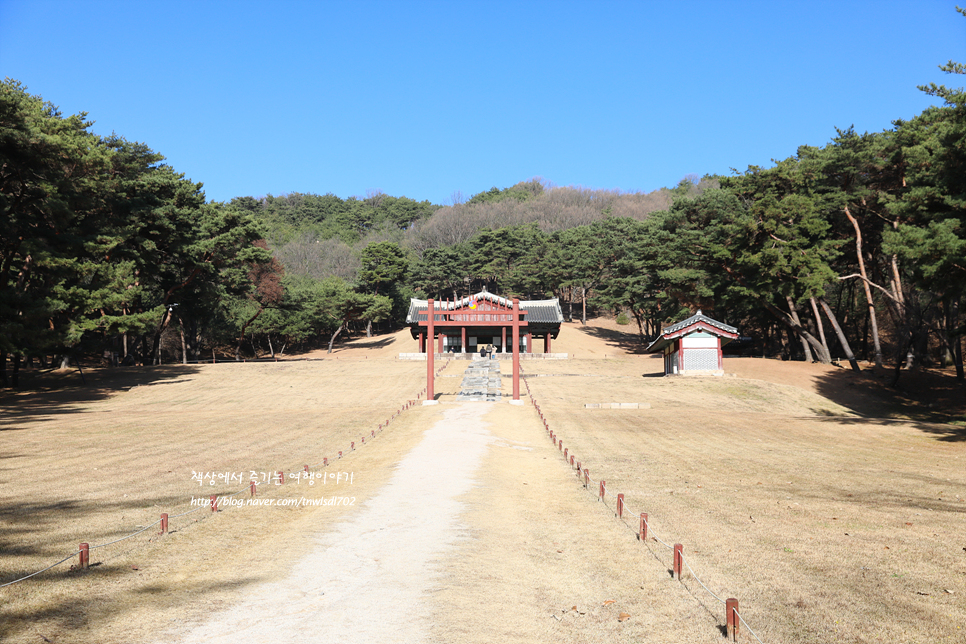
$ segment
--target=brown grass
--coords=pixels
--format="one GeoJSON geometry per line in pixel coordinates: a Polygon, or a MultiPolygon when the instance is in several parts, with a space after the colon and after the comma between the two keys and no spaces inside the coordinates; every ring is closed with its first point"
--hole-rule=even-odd
{"type": "MultiPolygon", "coordinates": [[[[419,439],[413,418],[420,410],[401,416],[363,450],[360,440],[422,388],[423,363],[329,360],[325,361],[168,367],[87,373],[89,388],[80,387],[77,374],[54,374],[53,390],[4,396],[0,424],[0,453],[4,454],[0,539],[0,584],[39,569],[76,550],[79,542],[103,544],[157,521],[162,511],[173,515],[188,510],[191,497],[228,493],[247,487],[250,472],[298,471],[327,457],[334,462],[329,471],[355,472],[352,486],[302,482],[260,487],[259,496],[305,498],[353,494],[361,502],[385,480],[396,457],[419,439]],[[245,481],[213,485],[192,482],[192,472],[241,472],[245,481]],[[349,441],[355,441],[359,449],[349,455],[349,441]],[[346,451],[346,458],[337,462],[337,450],[346,451]]],[[[170,522],[172,534],[159,538],[156,527],[120,544],[90,551],[93,568],[89,573],[68,572],[67,565],[1,590],[0,640],[25,641],[144,641],[150,630],[224,604],[248,585],[277,577],[305,549],[316,524],[344,515],[346,508],[232,507],[214,515],[207,509],[170,522]]]]}
{"type": "MultiPolygon", "coordinates": [[[[963,394],[945,373],[910,374],[899,400],[872,372],[855,377],[842,369],[755,359],[730,360],[724,368],[737,377],[706,379],[656,377],[662,361],[631,353],[635,339],[610,321],[566,326],[553,349],[577,355],[575,360],[524,363],[530,386],[556,433],[612,494],[604,504],[579,484],[545,435],[533,407],[494,406],[487,418],[498,438],[465,501],[467,536],[457,555],[439,563],[444,576],[431,598],[438,641],[600,642],[625,641],[685,642],[720,641],[723,607],[686,573],[683,585],[669,577],[670,553],[658,542],[638,543],[634,515],[620,523],[613,515],[613,497],[624,492],[630,513],[649,512],[652,531],[669,543],[681,542],[698,577],[721,597],[739,597],[743,616],[765,642],[966,642],[966,433],[958,423],[963,409],[930,398],[930,389],[954,401],[963,394]],[[584,410],[585,402],[648,402],[650,410],[584,410]],[[942,386],[916,388],[931,377],[942,386]]],[[[416,345],[405,333],[355,341],[324,360],[89,372],[90,387],[79,387],[77,374],[54,374],[32,382],[44,388],[0,398],[0,584],[74,552],[79,541],[100,544],[156,521],[160,512],[183,512],[192,495],[219,493],[239,486],[197,487],[191,471],[297,471],[366,434],[424,385],[425,363],[392,360],[416,345]]],[[[198,512],[172,524],[173,534],[158,538],[152,530],[121,544],[92,551],[93,570],[69,573],[65,565],[1,591],[0,640],[22,642],[132,642],[179,630],[261,582],[280,579],[320,533],[353,509],[261,507],[198,512]]],[[[396,419],[390,429],[334,466],[355,475],[351,490],[360,505],[389,478],[394,464],[439,412],[419,406],[396,419]]],[[[271,488],[274,497],[329,497],[335,489],[304,483],[271,488]]],[[[459,377],[436,381],[444,405],[458,389],[459,377]]],[[[443,375],[459,376],[462,364],[452,362],[443,375]]]]}

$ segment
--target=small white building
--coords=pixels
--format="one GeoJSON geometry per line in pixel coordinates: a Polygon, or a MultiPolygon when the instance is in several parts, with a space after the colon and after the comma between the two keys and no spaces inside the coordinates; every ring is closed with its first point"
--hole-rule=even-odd
{"type": "Polygon", "coordinates": [[[721,347],[731,341],[738,338],[738,330],[706,316],[699,310],[696,314],[682,321],[664,328],[659,338],[646,348],[647,353],[662,352],[664,357],[665,375],[723,375],[722,354],[721,347]]]}

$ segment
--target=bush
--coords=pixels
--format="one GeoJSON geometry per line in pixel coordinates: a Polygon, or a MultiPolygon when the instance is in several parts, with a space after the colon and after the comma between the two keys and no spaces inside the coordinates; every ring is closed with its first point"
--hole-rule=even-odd
{"type": "Polygon", "coordinates": [[[630,319],[623,310],[617,316],[615,322],[620,325],[625,325],[630,324],[630,319]]]}

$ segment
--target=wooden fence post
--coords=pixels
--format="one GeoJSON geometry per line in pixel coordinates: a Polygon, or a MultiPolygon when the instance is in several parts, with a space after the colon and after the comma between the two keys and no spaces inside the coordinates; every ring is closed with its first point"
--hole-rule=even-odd
{"type": "Polygon", "coordinates": [[[603,501],[605,494],[605,481],[601,479],[599,487],[599,501],[603,501]]]}
{"type": "Polygon", "coordinates": [[[165,535],[168,531],[168,513],[161,513],[161,527],[160,534],[165,535]]]}
{"type": "Polygon", "coordinates": [[[80,543],[79,548],[79,567],[84,570],[88,569],[89,565],[89,543],[80,543]]]}
{"type": "Polygon", "coordinates": [[[727,637],[733,641],[737,641],[740,621],[738,614],[738,600],[735,598],[730,598],[726,600],[726,611],[727,637]]]}
{"type": "Polygon", "coordinates": [[[211,495],[210,497],[211,511],[213,512],[217,512],[217,495],[211,495]]]}
{"type": "Polygon", "coordinates": [[[589,487],[589,471],[586,467],[583,471],[584,475],[584,487],[587,488],[589,487]]]}
{"type": "Polygon", "coordinates": [[[642,542],[646,542],[647,537],[648,521],[648,517],[647,513],[641,513],[640,517],[640,521],[639,538],[642,542]]]}
{"type": "Polygon", "coordinates": [[[252,497],[256,496],[256,488],[257,484],[255,481],[251,481],[250,484],[250,496],[252,497]]]}
{"type": "Polygon", "coordinates": [[[675,544],[674,549],[673,572],[680,581],[683,567],[683,548],[682,544],[675,544]]]}
{"type": "Polygon", "coordinates": [[[624,507],[624,494],[619,492],[617,502],[617,510],[618,518],[622,518],[623,511],[624,507]]]}

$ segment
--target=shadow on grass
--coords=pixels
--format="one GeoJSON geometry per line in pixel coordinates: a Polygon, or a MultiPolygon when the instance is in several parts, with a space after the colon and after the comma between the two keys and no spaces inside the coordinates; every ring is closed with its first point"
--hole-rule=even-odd
{"type": "Polygon", "coordinates": [[[922,369],[902,374],[898,387],[894,389],[887,386],[893,375],[891,370],[870,368],[857,373],[845,368],[828,372],[816,378],[817,392],[822,396],[858,414],[864,418],[850,418],[834,417],[835,422],[846,424],[876,422],[885,424],[894,423],[912,424],[919,430],[936,436],[942,441],[966,441],[966,385],[956,380],[954,372],[929,369],[922,369]]]}
{"type": "Polygon", "coordinates": [[[181,583],[166,582],[163,578],[152,583],[146,579],[139,585],[136,581],[130,589],[106,595],[91,591],[91,585],[123,583],[132,575],[138,574],[128,566],[106,565],[82,572],[76,571],[67,574],[59,583],[65,584],[64,591],[51,596],[49,601],[35,608],[12,608],[8,602],[0,611],[0,642],[16,638],[20,641],[57,642],[86,640],[86,631],[91,625],[118,619],[127,607],[146,602],[156,602],[165,597],[164,604],[172,611],[182,613],[178,608],[215,592],[240,591],[266,580],[260,577],[251,576],[229,582],[181,583]]]}
{"type": "Polygon", "coordinates": [[[602,340],[608,345],[630,354],[644,354],[647,345],[641,342],[641,336],[630,327],[628,331],[623,331],[608,329],[589,325],[585,326],[576,327],[578,331],[602,340]]]}
{"type": "Polygon", "coordinates": [[[134,387],[177,383],[184,377],[198,372],[200,367],[187,365],[162,365],[164,366],[108,368],[85,370],[83,380],[76,370],[55,371],[51,370],[20,372],[21,388],[14,390],[0,390],[0,431],[19,429],[20,423],[37,416],[77,413],[84,412],[83,404],[101,400],[134,387]]]}
{"type": "Polygon", "coordinates": [[[147,499],[132,497],[125,500],[92,502],[73,499],[47,503],[25,503],[11,502],[0,505],[0,583],[4,583],[31,573],[41,566],[28,570],[17,563],[19,557],[42,557],[52,562],[62,558],[81,541],[89,541],[93,546],[126,536],[138,530],[137,522],[142,521],[144,525],[158,521],[162,511],[174,514],[186,508],[185,497],[169,495],[147,499]],[[57,525],[76,522],[90,515],[95,507],[99,514],[126,516],[129,522],[112,523],[109,532],[99,532],[77,535],[74,543],[66,545],[61,541],[57,543],[44,543],[45,536],[55,531],[57,525]]]}

